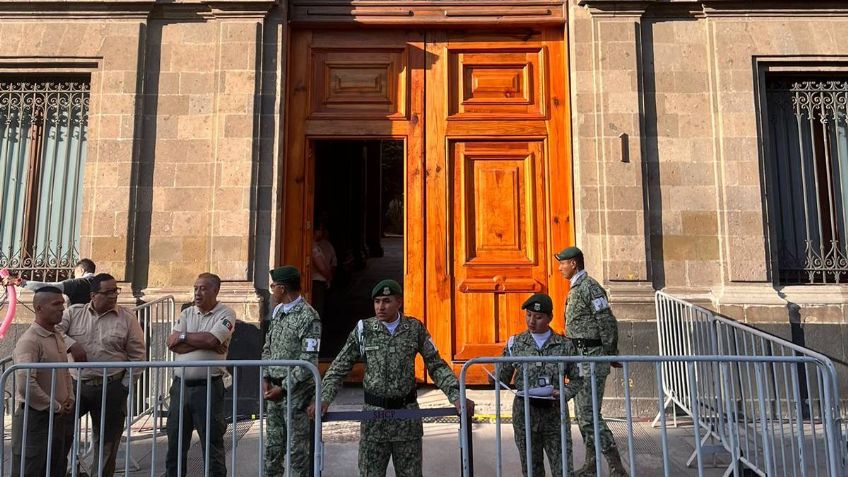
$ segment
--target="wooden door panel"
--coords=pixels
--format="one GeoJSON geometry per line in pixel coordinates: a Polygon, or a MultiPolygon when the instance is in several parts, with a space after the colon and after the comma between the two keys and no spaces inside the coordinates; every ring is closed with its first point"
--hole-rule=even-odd
{"type": "Polygon", "coordinates": [[[402,120],[407,119],[408,68],[407,47],[390,49],[368,48],[336,48],[330,49],[312,48],[312,80],[310,84],[311,112],[310,119],[379,119],[402,120]]]}
{"type": "Polygon", "coordinates": [[[451,168],[453,183],[450,198],[453,208],[452,240],[454,247],[452,270],[455,280],[454,309],[456,336],[456,359],[467,359],[485,351],[498,353],[503,331],[511,332],[521,328],[515,306],[529,294],[546,289],[545,260],[540,258],[544,250],[545,223],[539,218],[545,215],[545,183],[543,173],[544,149],[542,140],[488,141],[456,140],[450,142],[451,168]]]}
{"type": "Polygon", "coordinates": [[[544,49],[540,46],[525,48],[498,48],[494,46],[487,49],[450,49],[449,54],[450,120],[509,119],[543,119],[545,115],[545,98],[544,49]]]}

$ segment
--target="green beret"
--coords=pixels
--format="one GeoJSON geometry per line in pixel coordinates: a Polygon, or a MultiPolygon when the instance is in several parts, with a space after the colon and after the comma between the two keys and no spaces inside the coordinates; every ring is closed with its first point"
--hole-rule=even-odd
{"type": "Polygon", "coordinates": [[[389,279],[385,279],[376,284],[376,285],[372,290],[371,295],[372,299],[378,296],[402,295],[402,289],[399,283],[394,280],[389,279]]]}
{"type": "Polygon", "coordinates": [[[582,251],[578,248],[573,246],[564,249],[555,255],[555,258],[559,261],[572,259],[578,256],[582,255],[582,251]]]}
{"type": "Polygon", "coordinates": [[[273,269],[269,272],[271,276],[273,282],[284,282],[289,281],[296,280],[300,278],[300,274],[297,268],[290,266],[281,266],[273,269]]]}
{"type": "Polygon", "coordinates": [[[553,303],[551,298],[547,294],[541,293],[537,293],[528,298],[522,305],[522,309],[551,315],[553,311],[553,303]]]}

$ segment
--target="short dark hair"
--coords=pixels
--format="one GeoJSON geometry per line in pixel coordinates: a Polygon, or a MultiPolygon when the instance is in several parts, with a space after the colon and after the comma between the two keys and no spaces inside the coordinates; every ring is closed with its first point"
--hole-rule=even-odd
{"type": "Polygon", "coordinates": [[[297,278],[293,278],[288,280],[275,282],[284,286],[288,291],[295,292],[301,292],[301,281],[299,277],[297,278]]]}
{"type": "Polygon", "coordinates": [[[585,268],[584,261],[584,256],[582,252],[580,252],[573,258],[575,261],[576,267],[578,270],[582,270],[585,268]]]}
{"type": "Polygon", "coordinates": [[[96,274],[91,280],[90,283],[90,289],[92,293],[96,293],[100,292],[102,282],[113,280],[117,280],[113,276],[107,273],[96,274]]]}
{"type": "Polygon", "coordinates": [[[83,269],[86,273],[92,273],[92,274],[96,272],[96,265],[92,260],[87,258],[83,258],[76,263],[75,267],[79,267],[83,269]]]}
{"type": "Polygon", "coordinates": [[[62,290],[56,287],[52,286],[45,286],[35,290],[34,294],[38,295],[44,293],[63,294],[62,290]]]}
{"type": "Polygon", "coordinates": [[[219,276],[215,274],[207,272],[205,272],[198,275],[197,279],[201,279],[208,280],[212,282],[216,289],[220,290],[221,284],[221,280],[219,276]]]}

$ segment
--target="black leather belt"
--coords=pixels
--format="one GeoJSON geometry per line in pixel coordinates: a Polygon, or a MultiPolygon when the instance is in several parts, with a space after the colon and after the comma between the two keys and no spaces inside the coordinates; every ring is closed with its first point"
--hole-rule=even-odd
{"type": "Polygon", "coordinates": [[[588,339],[572,338],[572,341],[576,347],[580,349],[584,349],[594,347],[599,347],[603,346],[603,342],[599,339],[588,339]]]}
{"type": "MultiPolygon", "coordinates": [[[[207,383],[207,379],[203,379],[185,380],[185,386],[190,387],[205,386],[207,383]]],[[[210,382],[213,383],[222,379],[222,376],[212,376],[210,382]]],[[[181,378],[175,377],[174,379],[175,383],[179,385],[181,378]]]]}
{"type": "MultiPolygon", "coordinates": [[[[532,398],[531,398],[529,402],[530,406],[534,408],[551,409],[559,407],[559,400],[558,400],[532,398]]],[[[516,396],[516,399],[521,400],[525,399],[521,396],[516,396]]]]}
{"type": "Polygon", "coordinates": [[[399,409],[403,408],[407,405],[417,402],[417,393],[414,388],[407,396],[390,398],[375,395],[365,391],[364,394],[364,400],[366,404],[387,409],[399,409]]]}

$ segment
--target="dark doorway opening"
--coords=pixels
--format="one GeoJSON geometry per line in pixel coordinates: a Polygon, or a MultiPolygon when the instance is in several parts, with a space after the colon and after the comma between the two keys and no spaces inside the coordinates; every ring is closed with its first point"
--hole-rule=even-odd
{"type": "Polygon", "coordinates": [[[323,330],[320,357],[326,359],[335,357],[358,320],[373,316],[373,307],[370,295],[371,288],[380,280],[390,278],[402,283],[404,260],[404,143],[400,140],[321,140],[314,142],[314,231],[311,266],[312,278],[312,302],[321,315],[323,330]]]}

